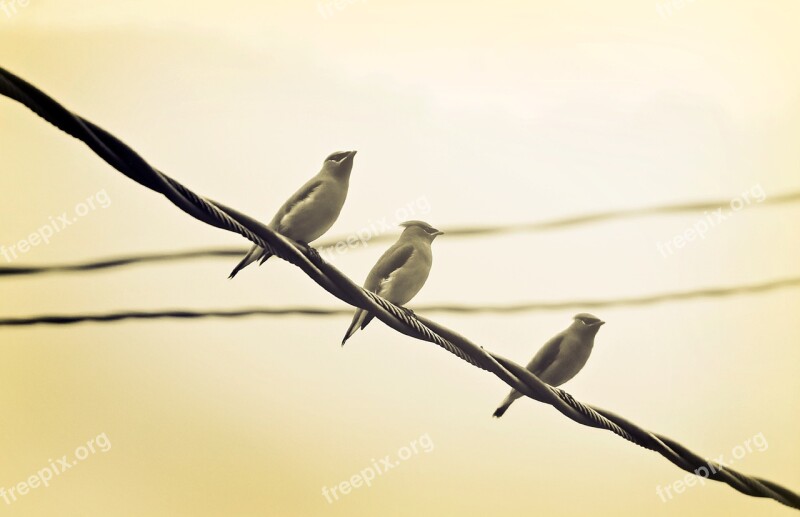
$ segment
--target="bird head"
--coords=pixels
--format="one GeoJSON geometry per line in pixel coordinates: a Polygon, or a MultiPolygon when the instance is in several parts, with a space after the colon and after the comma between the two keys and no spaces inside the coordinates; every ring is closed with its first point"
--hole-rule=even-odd
{"type": "Polygon", "coordinates": [[[600,328],[600,327],[606,323],[590,313],[581,313],[573,316],[573,323],[570,327],[581,333],[589,334],[593,336],[596,335],[600,328]]]}
{"type": "Polygon", "coordinates": [[[428,242],[432,242],[436,237],[445,233],[438,230],[425,222],[416,220],[413,220],[400,223],[400,226],[405,228],[403,235],[418,236],[425,238],[428,242]]]}
{"type": "Polygon", "coordinates": [[[348,178],[352,170],[355,155],[358,152],[354,150],[350,151],[334,152],[326,158],[323,164],[323,170],[342,178],[348,178]]]}

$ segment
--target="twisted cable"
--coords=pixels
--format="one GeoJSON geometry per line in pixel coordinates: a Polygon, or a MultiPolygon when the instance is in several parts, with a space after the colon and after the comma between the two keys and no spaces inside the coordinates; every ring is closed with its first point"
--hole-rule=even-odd
{"type": "MultiPolygon", "coordinates": [[[[707,464],[702,458],[668,438],[647,431],[611,413],[580,403],[562,390],[547,385],[520,365],[486,350],[453,331],[426,318],[412,313],[364,290],[312,252],[238,211],[199,196],[178,182],[152,167],[125,144],[103,129],[72,113],[38,89],[0,67],[0,93],[21,103],[58,128],[87,144],[95,153],[117,170],[138,183],[165,196],[180,209],[199,220],[216,227],[240,234],[252,242],[272,251],[275,255],[299,267],[315,282],[342,301],[371,312],[379,319],[401,333],[436,344],[471,364],[494,374],[512,387],[527,396],[551,405],[579,424],[608,430],[633,443],[657,452],[682,469],[692,473],[707,464]]],[[[726,468],[710,478],[726,483],[737,490],[750,496],[771,498],[793,508],[800,509],[800,495],[771,482],[748,476],[726,468]]]]}
{"type": "MultiPolygon", "coordinates": [[[[552,302],[532,302],[513,304],[491,305],[473,305],[435,304],[418,306],[416,310],[425,313],[488,314],[505,314],[529,311],[546,311],[605,307],[642,306],[673,301],[680,301],[703,298],[718,298],[762,293],[780,289],[800,287],[800,277],[791,277],[764,282],[725,287],[716,287],[623,298],[588,300],[576,300],[552,302]]],[[[108,322],[132,319],[165,319],[236,318],[254,316],[277,316],[296,315],[317,316],[352,315],[351,309],[318,307],[265,307],[255,308],[200,310],[123,311],[114,313],[98,314],[48,315],[11,318],[0,318],[0,326],[26,326],[42,324],[72,324],[84,322],[108,322]]]]}

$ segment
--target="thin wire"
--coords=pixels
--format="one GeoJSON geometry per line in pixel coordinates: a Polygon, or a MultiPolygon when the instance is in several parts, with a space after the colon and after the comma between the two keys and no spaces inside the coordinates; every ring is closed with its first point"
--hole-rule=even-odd
{"type": "MultiPolygon", "coordinates": [[[[767,292],[780,289],[800,287],[800,276],[759,283],[720,288],[710,288],[635,297],[600,300],[579,300],[556,302],[533,302],[521,304],[489,305],[479,305],[438,304],[415,306],[414,311],[426,313],[504,314],[537,311],[551,311],[571,309],[579,310],[588,308],[634,306],[641,306],[672,301],[679,301],[703,298],[720,298],[767,292]]],[[[55,315],[45,315],[25,317],[0,318],[0,326],[66,325],[88,322],[114,322],[128,320],[231,318],[289,316],[327,316],[352,315],[352,310],[320,307],[260,307],[252,308],[201,310],[191,310],[185,309],[150,311],[125,311],[97,314],[55,315]]]]}
{"type": "MultiPolygon", "coordinates": [[[[730,206],[731,200],[709,200],[702,201],[608,211],[538,222],[483,226],[469,226],[457,227],[444,230],[448,237],[453,236],[471,237],[481,235],[527,232],[536,232],[606,222],[610,221],[659,215],[715,210],[726,206],[730,206]]],[[[765,196],[763,200],[755,204],[748,205],[748,209],[756,207],[800,202],[800,191],[792,191],[781,194],[765,196]]]]}
{"type": "MultiPolygon", "coordinates": [[[[472,226],[446,227],[442,230],[449,238],[456,237],[469,238],[512,233],[531,233],[633,218],[704,211],[716,209],[730,203],[723,200],[704,201],[609,211],[537,222],[483,226],[472,226]]],[[[240,258],[249,250],[245,248],[222,247],[194,249],[174,252],[135,254],[120,257],[99,259],[69,264],[50,264],[38,266],[29,265],[17,266],[0,266],[0,277],[4,277],[50,273],[87,272],[139,264],[215,258],[240,258]]],[[[763,201],[748,207],[759,207],[800,202],[800,190],[765,197],[763,201]]],[[[328,251],[333,252],[339,243],[346,243],[351,236],[322,240],[316,245],[323,257],[328,251]]],[[[396,239],[396,234],[384,233],[372,236],[365,240],[371,243],[392,241],[396,239]]],[[[367,246],[347,246],[350,251],[363,249],[367,246]]]]}
{"type": "MultiPolygon", "coordinates": [[[[123,142],[101,128],[72,113],[29,83],[0,68],[0,93],[18,101],[60,129],[82,141],[114,168],[140,184],[164,195],[179,208],[197,219],[219,228],[238,233],[302,269],[316,283],[341,300],[349,304],[369,311],[389,326],[406,335],[434,343],[473,365],[494,374],[522,394],[551,405],[578,424],[608,430],[629,441],[660,454],[685,471],[694,472],[707,464],[702,458],[664,436],[649,432],[610,412],[581,403],[562,390],[547,385],[522,366],[480,347],[459,334],[424,317],[394,305],[357,285],[339,271],[306,248],[275,232],[258,221],[222,204],[202,198],[178,182],[152,167],[123,142]]],[[[800,509],[800,495],[779,485],[725,468],[712,473],[708,478],[724,482],[735,489],[750,496],[771,498],[793,508],[800,509]]]]}
{"type": "Polygon", "coordinates": [[[241,257],[248,250],[237,248],[220,248],[218,249],[201,249],[179,252],[132,255],[123,257],[102,259],[78,263],[64,264],[53,264],[42,266],[25,265],[21,266],[0,266],[0,277],[31,275],[49,273],[86,272],[117,268],[130,265],[148,263],[170,262],[217,257],[241,257]]]}

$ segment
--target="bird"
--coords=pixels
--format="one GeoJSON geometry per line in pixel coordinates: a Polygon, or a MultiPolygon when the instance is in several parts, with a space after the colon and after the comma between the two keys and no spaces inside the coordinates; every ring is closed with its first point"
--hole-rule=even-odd
{"type": "MultiPolygon", "coordinates": [[[[269,228],[306,246],[323,235],[337,220],[347,196],[350,176],[356,151],[333,152],[324,160],[321,170],[290,197],[281,207],[268,225],[269,228]]],[[[258,245],[254,245],[230,273],[229,278],[235,277],[238,272],[260,258],[262,265],[273,255],[258,245]]]]}
{"type": "MultiPolygon", "coordinates": [[[[549,340],[535,355],[525,368],[544,382],[555,387],[562,385],[573,378],[584,366],[587,362],[592,350],[595,337],[600,328],[605,322],[588,313],[581,313],[574,316],[572,324],[567,328],[549,340]]],[[[497,418],[501,417],[515,400],[523,396],[520,392],[512,389],[500,406],[495,411],[493,416],[497,418]]]]}
{"type": "MultiPolygon", "coordinates": [[[[381,257],[369,273],[363,287],[396,305],[402,306],[408,302],[421,290],[429,275],[432,264],[432,255],[431,244],[436,237],[445,233],[422,221],[414,220],[404,222],[398,225],[405,228],[396,242],[381,257]]],[[[342,346],[359,328],[363,330],[375,316],[363,309],[357,309],[351,323],[342,341],[342,346]]]]}

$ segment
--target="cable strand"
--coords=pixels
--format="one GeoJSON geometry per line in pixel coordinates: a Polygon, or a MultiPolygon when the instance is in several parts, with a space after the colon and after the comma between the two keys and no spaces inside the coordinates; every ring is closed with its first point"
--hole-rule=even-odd
{"type": "MultiPolygon", "coordinates": [[[[104,130],[73,114],[42,92],[0,67],[0,93],[21,103],[52,124],[82,141],[115,169],[141,184],[164,195],[183,211],[208,224],[237,233],[258,245],[274,251],[275,255],[298,266],[314,281],[344,302],[369,311],[392,328],[412,337],[437,344],[471,364],[491,372],[525,395],[551,405],[574,421],[586,426],[603,428],[643,447],[656,451],[683,470],[692,472],[705,464],[700,457],[668,439],[646,431],[629,422],[613,418],[577,401],[563,390],[549,386],[521,366],[487,351],[445,327],[392,304],[358,286],[331,265],[257,221],[199,196],[178,182],[150,166],[129,147],[104,130]]],[[[713,477],[748,495],[771,498],[793,508],[800,509],[800,496],[789,490],[726,468],[713,477]]]]}

